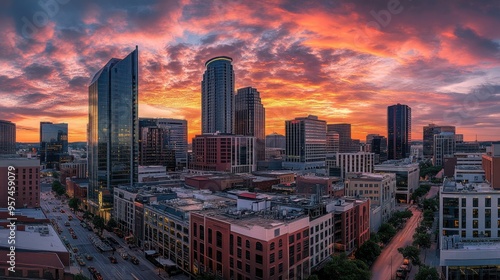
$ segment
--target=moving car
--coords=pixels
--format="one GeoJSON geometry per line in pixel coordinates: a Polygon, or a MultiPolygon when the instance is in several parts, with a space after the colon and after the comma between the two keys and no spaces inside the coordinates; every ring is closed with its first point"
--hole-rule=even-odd
{"type": "Polygon", "coordinates": [[[108,257],[108,259],[112,262],[110,263],[117,264],[117,259],[115,257],[111,256],[108,257]]]}
{"type": "Polygon", "coordinates": [[[91,254],[87,254],[86,253],[85,258],[90,261],[93,260],[93,256],[89,255],[91,254]]]}
{"type": "Polygon", "coordinates": [[[139,263],[139,260],[134,256],[131,257],[131,262],[136,265],[140,264],[139,263]]]}
{"type": "Polygon", "coordinates": [[[121,254],[121,257],[125,260],[127,260],[129,258],[128,254],[124,252],[124,253],[121,254]]]}

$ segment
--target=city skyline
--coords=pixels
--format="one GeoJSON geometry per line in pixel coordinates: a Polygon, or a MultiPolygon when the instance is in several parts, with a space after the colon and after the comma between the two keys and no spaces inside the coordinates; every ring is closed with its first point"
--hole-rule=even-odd
{"type": "Polygon", "coordinates": [[[201,83],[205,60],[221,55],[232,57],[235,74],[235,89],[249,86],[259,89],[266,112],[266,135],[275,132],[285,134],[285,120],[312,114],[330,123],[352,123],[352,139],[364,139],[367,134],[386,135],[386,107],[400,102],[412,107],[412,139],[422,139],[422,127],[431,123],[456,126],[458,134],[463,134],[467,140],[499,140],[498,130],[500,75],[500,31],[495,28],[500,22],[500,7],[487,1],[470,5],[464,2],[444,1],[438,3],[402,2],[390,7],[387,1],[355,1],[347,3],[328,1],[301,3],[282,1],[246,3],[236,0],[226,2],[148,2],[144,4],[117,2],[100,4],[96,2],[54,1],[56,6],[24,5],[15,1],[1,3],[3,34],[6,39],[2,43],[1,64],[3,68],[0,113],[0,118],[15,123],[17,128],[17,142],[39,142],[39,122],[68,123],[69,142],[86,141],[88,87],[93,74],[112,57],[124,57],[136,44],[140,46],[139,117],[187,119],[189,126],[188,141],[201,132],[201,83]]]}

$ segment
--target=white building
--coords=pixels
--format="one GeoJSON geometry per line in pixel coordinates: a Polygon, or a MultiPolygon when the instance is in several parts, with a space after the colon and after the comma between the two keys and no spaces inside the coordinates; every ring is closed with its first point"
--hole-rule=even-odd
{"type": "Polygon", "coordinates": [[[482,167],[483,166],[471,165],[457,165],[455,168],[454,177],[456,181],[466,182],[471,183],[481,183],[485,181],[485,172],[482,167]]]}
{"type": "MultiPolygon", "coordinates": [[[[380,207],[381,222],[383,223],[388,221],[395,210],[395,199],[396,179],[396,175],[392,173],[348,173],[345,180],[345,195],[348,196],[361,197],[370,199],[370,204],[372,208],[380,207]]],[[[380,225],[374,224],[370,224],[370,228],[374,229],[380,227],[380,225]]],[[[373,223],[377,221],[377,219],[373,219],[373,223]]]]}
{"type": "Polygon", "coordinates": [[[134,189],[120,188],[116,187],[118,188],[114,188],[114,198],[113,217],[118,224],[119,229],[127,235],[127,236],[135,231],[135,199],[138,193],[134,189]]]}
{"type": "Polygon", "coordinates": [[[144,178],[163,178],[167,177],[166,171],[166,167],[164,166],[139,166],[138,169],[138,183],[145,182],[144,178]]]}
{"type": "Polygon", "coordinates": [[[500,191],[494,190],[488,183],[472,184],[464,184],[455,182],[454,177],[445,181],[440,189],[439,230],[441,234],[440,249],[440,263],[447,279],[475,279],[479,274],[485,279],[496,279],[500,273],[500,191]]]}
{"type": "Polygon", "coordinates": [[[345,178],[346,173],[353,172],[369,173],[373,172],[374,162],[374,153],[362,152],[355,153],[337,153],[336,158],[336,164],[340,169],[340,177],[345,178]]]}
{"type": "Polygon", "coordinates": [[[443,166],[445,157],[453,157],[455,150],[455,134],[451,132],[442,132],[442,133],[434,135],[434,153],[433,164],[436,166],[443,166]]]}
{"type": "Polygon", "coordinates": [[[413,163],[408,159],[404,159],[402,160],[393,160],[387,161],[379,165],[374,165],[374,172],[381,173],[392,173],[396,174],[396,200],[400,203],[409,203],[411,195],[419,186],[419,176],[420,171],[418,163],[413,163]]]}

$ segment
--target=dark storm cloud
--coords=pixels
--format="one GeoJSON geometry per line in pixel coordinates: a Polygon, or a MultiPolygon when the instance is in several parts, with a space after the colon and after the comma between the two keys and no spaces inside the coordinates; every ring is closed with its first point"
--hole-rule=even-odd
{"type": "Polygon", "coordinates": [[[24,73],[28,79],[32,80],[45,79],[49,77],[54,71],[53,67],[36,63],[34,63],[24,68],[24,73]]]}
{"type": "Polygon", "coordinates": [[[79,76],[75,76],[77,77],[73,77],[68,83],[69,87],[73,89],[85,90],[90,82],[90,81],[89,77],[79,76]]]}
{"type": "Polygon", "coordinates": [[[491,56],[495,57],[500,58],[500,44],[489,39],[480,36],[473,30],[469,28],[461,27],[457,27],[454,32],[458,39],[457,43],[466,48],[471,52],[479,56],[491,57],[491,56]]]}

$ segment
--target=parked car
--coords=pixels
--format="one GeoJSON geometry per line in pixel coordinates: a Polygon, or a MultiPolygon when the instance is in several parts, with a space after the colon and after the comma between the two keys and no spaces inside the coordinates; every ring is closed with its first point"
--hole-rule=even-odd
{"type": "Polygon", "coordinates": [[[124,260],[127,260],[129,257],[127,253],[122,253],[121,256],[124,260]]]}
{"type": "Polygon", "coordinates": [[[66,226],[70,226],[70,225],[69,221],[67,221],[63,224],[66,226]]]}
{"type": "Polygon", "coordinates": [[[85,258],[90,261],[93,260],[93,256],[89,255],[91,254],[87,254],[86,253],[85,258]]]}

